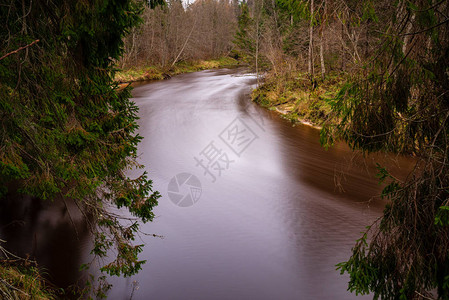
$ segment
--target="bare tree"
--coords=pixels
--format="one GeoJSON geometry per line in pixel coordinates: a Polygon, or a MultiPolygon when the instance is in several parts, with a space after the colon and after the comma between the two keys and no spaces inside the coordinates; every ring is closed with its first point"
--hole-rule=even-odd
{"type": "Polygon", "coordinates": [[[228,54],[232,48],[232,42],[236,27],[235,3],[227,0],[198,0],[186,7],[178,0],[169,0],[165,6],[159,6],[153,9],[146,7],[142,16],[144,23],[138,28],[133,30],[125,40],[125,54],[119,63],[121,67],[131,67],[157,65],[170,67],[179,61],[188,60],[211,59],[228,54]]]}

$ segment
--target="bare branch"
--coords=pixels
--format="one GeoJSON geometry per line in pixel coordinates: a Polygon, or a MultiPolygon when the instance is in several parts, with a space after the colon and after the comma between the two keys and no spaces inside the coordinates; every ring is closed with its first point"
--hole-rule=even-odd
{"type": "Polygon", "coordinates": [[[18,52],[27,48],[39,42],[40,40],[38,39],[29,44],[25,46],[19,48],[11,52],[4,55],[5,56],[0,57],[0,60],[2,60],[7,57],[13,54],[18,53],[18,52]]]}

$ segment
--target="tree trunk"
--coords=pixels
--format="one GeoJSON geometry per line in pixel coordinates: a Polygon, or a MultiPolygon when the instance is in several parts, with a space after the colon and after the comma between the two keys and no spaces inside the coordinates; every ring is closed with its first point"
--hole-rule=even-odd
{"type": "Polygon", "coordinates": [[[402,51],[404,55],[406,54],[408,45],[409,42],[411,37],[410,34],[412,30],[413,26],[414,18],[415,20],[415,15],[413,14],[410,19],[408,24],[407,25],[405,35],[404,37],[402,51]]]}
{"type": "Polygon", "coordinates": [[[310,9],[311,14],[310,19],[309,38],[309,50],[308,69],[309,75],[310,75],[312,79],[314,75],[313,56],[313,32],[314,4],[314,0],[311,0],[310,9]]]}
{"type": "Polygon", "coordinates": [[[178,60],[185,48],[196,26],[196,25],[198,18],[195,18],[194,21],[194,23],[189,33],[189,34],[184,43],[182,46],[182,47],[178,54],[172,63],[170,67],[171,68],[173,67],[178,60]]]}
{"type": "Polygon", "coordinates": [[[320,39],[320,55],[321,71],[321,75],[323,79],[324,79],[326,71],[325,69],[324,54],[324,42],[323,33],[321,30],[320,39]]]}
{"type": "Polygon", "coordinates": [[[325,71],[324,52],[324,33],[323,35],[326,19],[326,3],[324,0],[324,10],[321,24],[320,29],[320,56],[321,70],[321,74],[323,80],[325,77],[326,69],[325,71]]]}
{"type": "Polygon", "coordinates": [[[258,71],[259,65],[258,67],[259,63],[260,33],[260,24],[261,12],[263,8],[263,1],[256,1],[255,5],[256,21],[256,43],[255,64],[256,70],[257,86],[259,86],[259,69],[258,71]],[[259,6],[262,5],[262,7],[259,6]]]}

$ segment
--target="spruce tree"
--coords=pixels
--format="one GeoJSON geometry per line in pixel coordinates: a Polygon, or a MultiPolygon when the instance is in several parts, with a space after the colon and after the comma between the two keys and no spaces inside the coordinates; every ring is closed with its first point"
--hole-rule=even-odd
{"type": "Polygon", "coordinates": [[[114,63],[122,53],[122,39],[129,30],[138,23],[141,6],[132,0],[58,1],[37,1],[24,0],[9,2],[0,6],[0,92],[0,198],[8,197],[12,186],[18,186],[18,191],[45,200],[60,198],[73,200],[90,221],[95,221],[90,227],[96,238],[93,253],[103,258],[110,247],[116,247],[117,259],[101,269],[112,275],[132,275],[140,269],[143,262],[136,257],[142,250],[142,245],[133,245],[132,241],[138,229],[138,219],[147,222],[153,219],[153,207],[157,205],[158,193],[152,191],[152,184],[144,172],[140,177],[132,179],[126,175],[126,169],[136,167],[136,149],[141,137],[136,134],[138,108],[130,99],[130,89],[120,90],[114,80],[114,63]],[[137,219],[126,225],[107,209],[108,204],[127,208],[137,219]]]}

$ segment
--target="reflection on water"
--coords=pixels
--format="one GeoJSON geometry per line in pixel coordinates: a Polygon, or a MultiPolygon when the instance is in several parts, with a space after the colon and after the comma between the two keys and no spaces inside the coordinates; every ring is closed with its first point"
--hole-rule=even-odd
{"type": "Polygon", "coordinates": [[[65,288],[78,282],[81,278],[82,273],[78,271],[81,264],[86,262],[84,254],[90,238],[88,229],[84,220],[77,207],[70,201],[65,202],[56,200],[52,203],[47,203],[34,198],[14,194],[6,197],[0,204],[0,239],[7,241],[3,246],[11,252],[21,257],[36,260],[52,282],[59,287],[65,288]]]}
{"type": "MultiPolygon", "coordinates": [[[[335,271],[335,264],[348,258],[351,248],[363,229],[381,214],[384,203],[376,197],[381,189],[374,177],[376,170],[371,158],[355,157],[345,144],[339,144],[326,152],[319,144],[319,132],[313,128],[301,125],[295,127],[275,114],[251,104],[248,95],[255,83],[254,75],[246,75],[237,70],[219,70],[180,75],[169,80],[136,86],[133,93],[140,110],[140,133],[144,138],[139,147],[139,156],[154,182],[155,187],[163,196],[154,212],[157,216],[154,222],[143,226],[145,232],[163,235],[163,240],[143,235],[135,242],[147,244],[141,257],[148,262],[139,274],[130,278],[111,279],[114,286],[109,295],[111,299],[129,299],[133,292],[133,299],[350,299],[356,297],[346,291],[348,278],[335,271]],[[167,193],[169,181],[181,172],[195,175],[201,182],[201,198],[189,207],[179,207],[169,200],[167,193]],[[219,171],[216,166],[207,170],[194,158],[206,160],[205,149],[212,144],[219,150],[219,157],[226,153],[229,162],[219,171]],[[238,140],[239,146],[230,137],[243,128],[252,134],[238,140]],[[214,173],[214,179],[207,171],[214,173]]],[[[4,212],[14,209],[1,207],[0,218],[0,238],[9,240],[11,248],[24,253],[34,253],[63,285],[75,281],[78,275],[77,266],[89,250],[87,228],[77,227],[78,239],[62,206],[41,207],[39,203],[27,199],[17,207],[15,216],[4,212]]],[[[393,169],[398,176],[405,176],[410,164],[405,158],[382,158],[383,164],[393,169]]]]}

